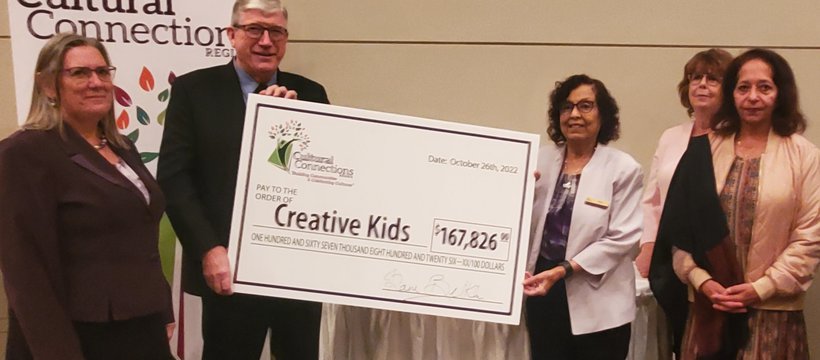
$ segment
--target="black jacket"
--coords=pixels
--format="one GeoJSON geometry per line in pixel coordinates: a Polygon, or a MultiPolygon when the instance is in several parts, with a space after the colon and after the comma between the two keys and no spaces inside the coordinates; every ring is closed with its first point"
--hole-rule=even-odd
{"type": "MultiPolygon", "coordinates": [[[[167,213],[174,229],[183,247],[183,266],[182,283],[184,291],[196,295],[201,295],[210,290],[204,280],[201,263],[202,255],[217,245],[228,246],[236,179],[246,108],[239,81],[233,62],[223,65],[197,70],[177,78],[173,84],[160,151],[157,173],[157,179],[168,200],[167,213]]],[[[300,100],[328,103],[327,93],[320,84],[299,75],[278,71],[277,84],[296,91],[300,100]]]]}

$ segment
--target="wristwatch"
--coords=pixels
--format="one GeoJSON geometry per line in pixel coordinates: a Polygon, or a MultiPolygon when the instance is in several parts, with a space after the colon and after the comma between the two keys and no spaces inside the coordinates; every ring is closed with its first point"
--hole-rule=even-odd
{"type": "Polygon", "coordinates": [[[563,269],[564,267],[565,273],[564,278],[568,278],[569,277],[573,274],[574,270],[570,262],[565,260],[565,261],[560,262],[559,264],[563,269]]]}

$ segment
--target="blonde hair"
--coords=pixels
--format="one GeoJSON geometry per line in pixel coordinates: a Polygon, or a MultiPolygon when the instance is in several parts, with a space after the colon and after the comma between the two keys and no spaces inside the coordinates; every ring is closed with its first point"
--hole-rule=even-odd
{"type": "MultiPolygon", "coordinates": [[[[107,65],[111,65],[109,56],[102,43],[95,39],[82,36],[71,33],[60,33],[51,38],[43,47],[38,56],[34,76],[34,86],[32,91],[30,111],[22,128],[29,129],[47,130],[58,128],[62,134],[64,123],[60,109],[60,76],[62,72],[66,53],[73,48],[87,46],[97,49],[103,57],[107,65]],[[53,86],[56,92],[56,98],[50,99],[44,90],[53,86]]],[[[116,126],[114,115],[113,103],[111,108],[104,118],[99,122],[98,126],[101,132],[109,142],[120,148],[128,149],[129,145],[124,136],[120,134],[116,126]]]]}
{"type": "Polygon", "coordinates": [[[239,24],[239,18],[241,13],[247,10],[255,9],[260,10],[265,13],[272,13],[277,11],[281,11],[286,20],[288,17],[288,13],[281,0],[238,0],[234,3],[231,20],[231,25],[235,26],[239,24]]]}

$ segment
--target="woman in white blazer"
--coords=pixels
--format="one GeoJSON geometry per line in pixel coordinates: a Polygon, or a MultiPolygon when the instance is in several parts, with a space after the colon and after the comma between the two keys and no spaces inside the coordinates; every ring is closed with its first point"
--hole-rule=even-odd
{"type": "Polygon", "coordinates": [[[640,165],[630,155],[605,145],[619,136],[618,106],[602,82],[584,75],[573,75],[557,85],[550,98],[548,134],[555,144],[543,148],[540,153],[538,168],[541,175],[537,182],[533,211],[528,269],[524,283],[527,319],[533,359],[624,359],[628,353],[631,325],[635,315],[635,282],[632,258],[642,233],[642,218],[639,205],[642,191],[642,173],[640,165]]]}

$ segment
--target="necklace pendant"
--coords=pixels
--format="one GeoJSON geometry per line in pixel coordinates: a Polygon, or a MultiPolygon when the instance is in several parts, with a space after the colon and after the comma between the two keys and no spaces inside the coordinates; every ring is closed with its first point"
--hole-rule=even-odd
{"type": "Polygon", "coordinates": [[[104,137],[103,137],[100,139],[100,143],[95,145],[91,145],[97,150],[101,150],[107,146],[108,142],[106,138],[104,137]]]}
{"type": "Polygon", "coordinates": [[[571,187],[571,181],[569,181],[565,182],[562,186],[566,189],[570,189],[571,187]]]}

